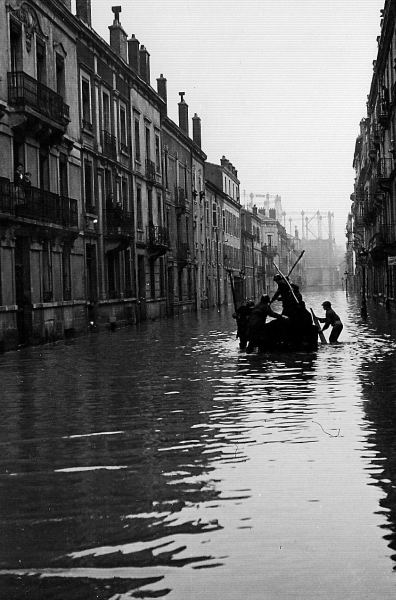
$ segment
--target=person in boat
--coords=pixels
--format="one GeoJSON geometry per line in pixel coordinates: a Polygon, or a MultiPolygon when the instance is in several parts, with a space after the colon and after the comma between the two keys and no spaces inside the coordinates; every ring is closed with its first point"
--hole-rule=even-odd
{"type": "Polygon", "coordinates": [[[338,342],[338,338],[341,333],[343,329],[343,325],[340,318],[332,308],[331,302],[325,300],[322,304],[323,309],[324,309],[326,314],[325,318],[318,318],[319,322],[324,323],[324,325],[321,331],[323,332],[331,326],[332,330],[329,337],[329,343],[333,344],[338,342]]]}
{"type": "Polygon", "coordinates": [[[282,301],[282,308],[283,306],[282,314],[292,318],[297,316],[298,310],[301,306],[305,307],[302,296],[297,285],[289,282],[287,279],[278,274],[273,277],[278,287],[278,288],[270,301],[272,303],[279,300],[282,301]]]}
{"type": "Polygon", "coordinates": [[[250,300],[249,301],[245,300],[239,308],[234,312],[233,316],[237,322],[237,338],[239,338],[239,345],[240,349],[245,349],[247,344],[248,338],[248,325],[249,319],[252,309],[254,306],[254,302],[250,300]]]}
{"type": "Polygon", "coordinates": [[[280,274],[276,274],[273,279],[277,283],[278,287],[271,301],[281,300],[283,308],[282,315],[286,315],[289,320],[287,330],[284,331],[285,341],[293,346],[299,346],[304,344],[307,339],[311,340],[313,336],[312,327],[312,318],[310,313],[307,309],[298,285],[291,282],[286,278],[282,277],[280,274]]]}
{"type": "Polygon", "coordinates": [[[268,317],[271,317],[277,319],[282,319],[282,315],[273,311],[270,305],[271,301],[269,295],[263,295],[258,303],[251,310],[248,323],[248,328],[247,332],[248,342],[246,349],[246,353],[252,353],[255,347],[260,347],[265,339],[265,324],[268,317]]]}

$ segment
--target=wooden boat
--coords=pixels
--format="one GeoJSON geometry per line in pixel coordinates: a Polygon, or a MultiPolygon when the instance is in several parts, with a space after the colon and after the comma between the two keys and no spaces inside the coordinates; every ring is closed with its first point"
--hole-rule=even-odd
{"type": "MultiPolygon", "coordinates": [[[[278,319],[269,322],[264,326],[262,334],[258,340],[257,347],[258,352],[272,353],[273,352],[312,352],[318,350],[318,340],[319,330],[317,326],[311,322],[294,322],[291,320],[278,319]]],[[[247,349],[247,353],[251,353],[251,350],[247,349]]]]}

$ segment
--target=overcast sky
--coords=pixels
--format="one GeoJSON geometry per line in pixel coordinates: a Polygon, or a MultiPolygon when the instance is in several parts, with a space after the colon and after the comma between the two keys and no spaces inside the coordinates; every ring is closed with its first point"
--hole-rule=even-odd
{"type": "MultiPolygon", "coordinates": [[[[178,91],[185,91],[191,118],[196,111],[202,119],[202,142],[209,161],[218,163],[223,154],[238,168],[242,195],[270,193],[280,195],[288,219],[295,213],[334,212],[337,243],[345,244],[344,232],[354,180],[352,164],[354,146],[361,118],[366,117],[366,101],[372,74],[372,61],[376,58],[377,46],[376,38],[380,32],[380,10],[384,5],[384,0],[199,0],[148,1],[144,0],[92,0],[92,26],[107,42],[113,17],[111,6],[119,4],[122,8],[120,20],[129,37],[133,32],[150,53],[152,86],[156,88],[156,79],[162,72],[168,81],[168,110],[170,117],[177,121],[178,91]]],[[[300,218],[295,222],[300,230],[300,218]]]]}

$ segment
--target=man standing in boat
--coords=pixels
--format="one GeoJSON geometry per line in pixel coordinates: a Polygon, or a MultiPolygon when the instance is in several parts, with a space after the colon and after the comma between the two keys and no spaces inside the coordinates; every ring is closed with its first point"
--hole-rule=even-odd
{"type": "Polygon", "coordinates": [[[339,316],[335,312],[332,308],[332,304],[328,301],[322,302],[322,306],[326,313],[326,318],[318,318],[319,322],[325,323],[322,329],[322,332],[327,329],[331,326],[332,330],[328,341],[332,344],[337,343],[339,335],[343,329],[343,325],[339,316]]]}

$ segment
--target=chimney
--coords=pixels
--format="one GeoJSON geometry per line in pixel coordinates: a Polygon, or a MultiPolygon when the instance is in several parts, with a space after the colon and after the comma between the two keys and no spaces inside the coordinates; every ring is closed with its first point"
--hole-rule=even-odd
{"type": "Polygon", "coordinates": [[[192,120],[193,122],[193,140],[201,149],[201,120],[197,114],[196,112],[192,120]]]}
{"type": "Polygon", "coordinates": [[[158,79],[157,77],[157,91],[159,96],[164,100],[165,104],[165,112],[167,108],[167,79],[165,79],[162,73],[158,79]]]}
{"type": "Polygon", "coordinates": [[[109,26],[110,34],[110,45],[117,55],[118,55],[127,63],[127,35],[122,27],[119,19],[119,15],[121,11],[121,6],[113,6],[111,11],[115,14],[113,24],[109,26]]]}
{"type": "Polygon", "coordinates": [[[137,73],[139,73],[139,51],[140,43],[137,39],[134,34],[133,34],[128,42],[128,48],[129,64],[132,69],[137,73]]]}
{"type": "Polygon", "coordinates": [[[179,92],[179,95],[181,99],[178,105],[179,109],[179,127],[188,137],[189,133],[188,109],[188,106],[184,99],[185,92],[179,92]]]}
{"type": "Polygon", "coordinates": [[[226,168],[230,168],[230,163],[228,159],[223,155],[220,161],[222,167],[226,168]]]}
{"type": "Polygon", "coordinates": [[[139,73],[143,80],[150,84],[150,56],[147,50],[143,44],[139,51],[140,72],[139,73]]]}
{"type": "Polygon", "coordinates": [[[76,16],[90,26],[91,26],[91,0],[76,0],[76,16]]]}

